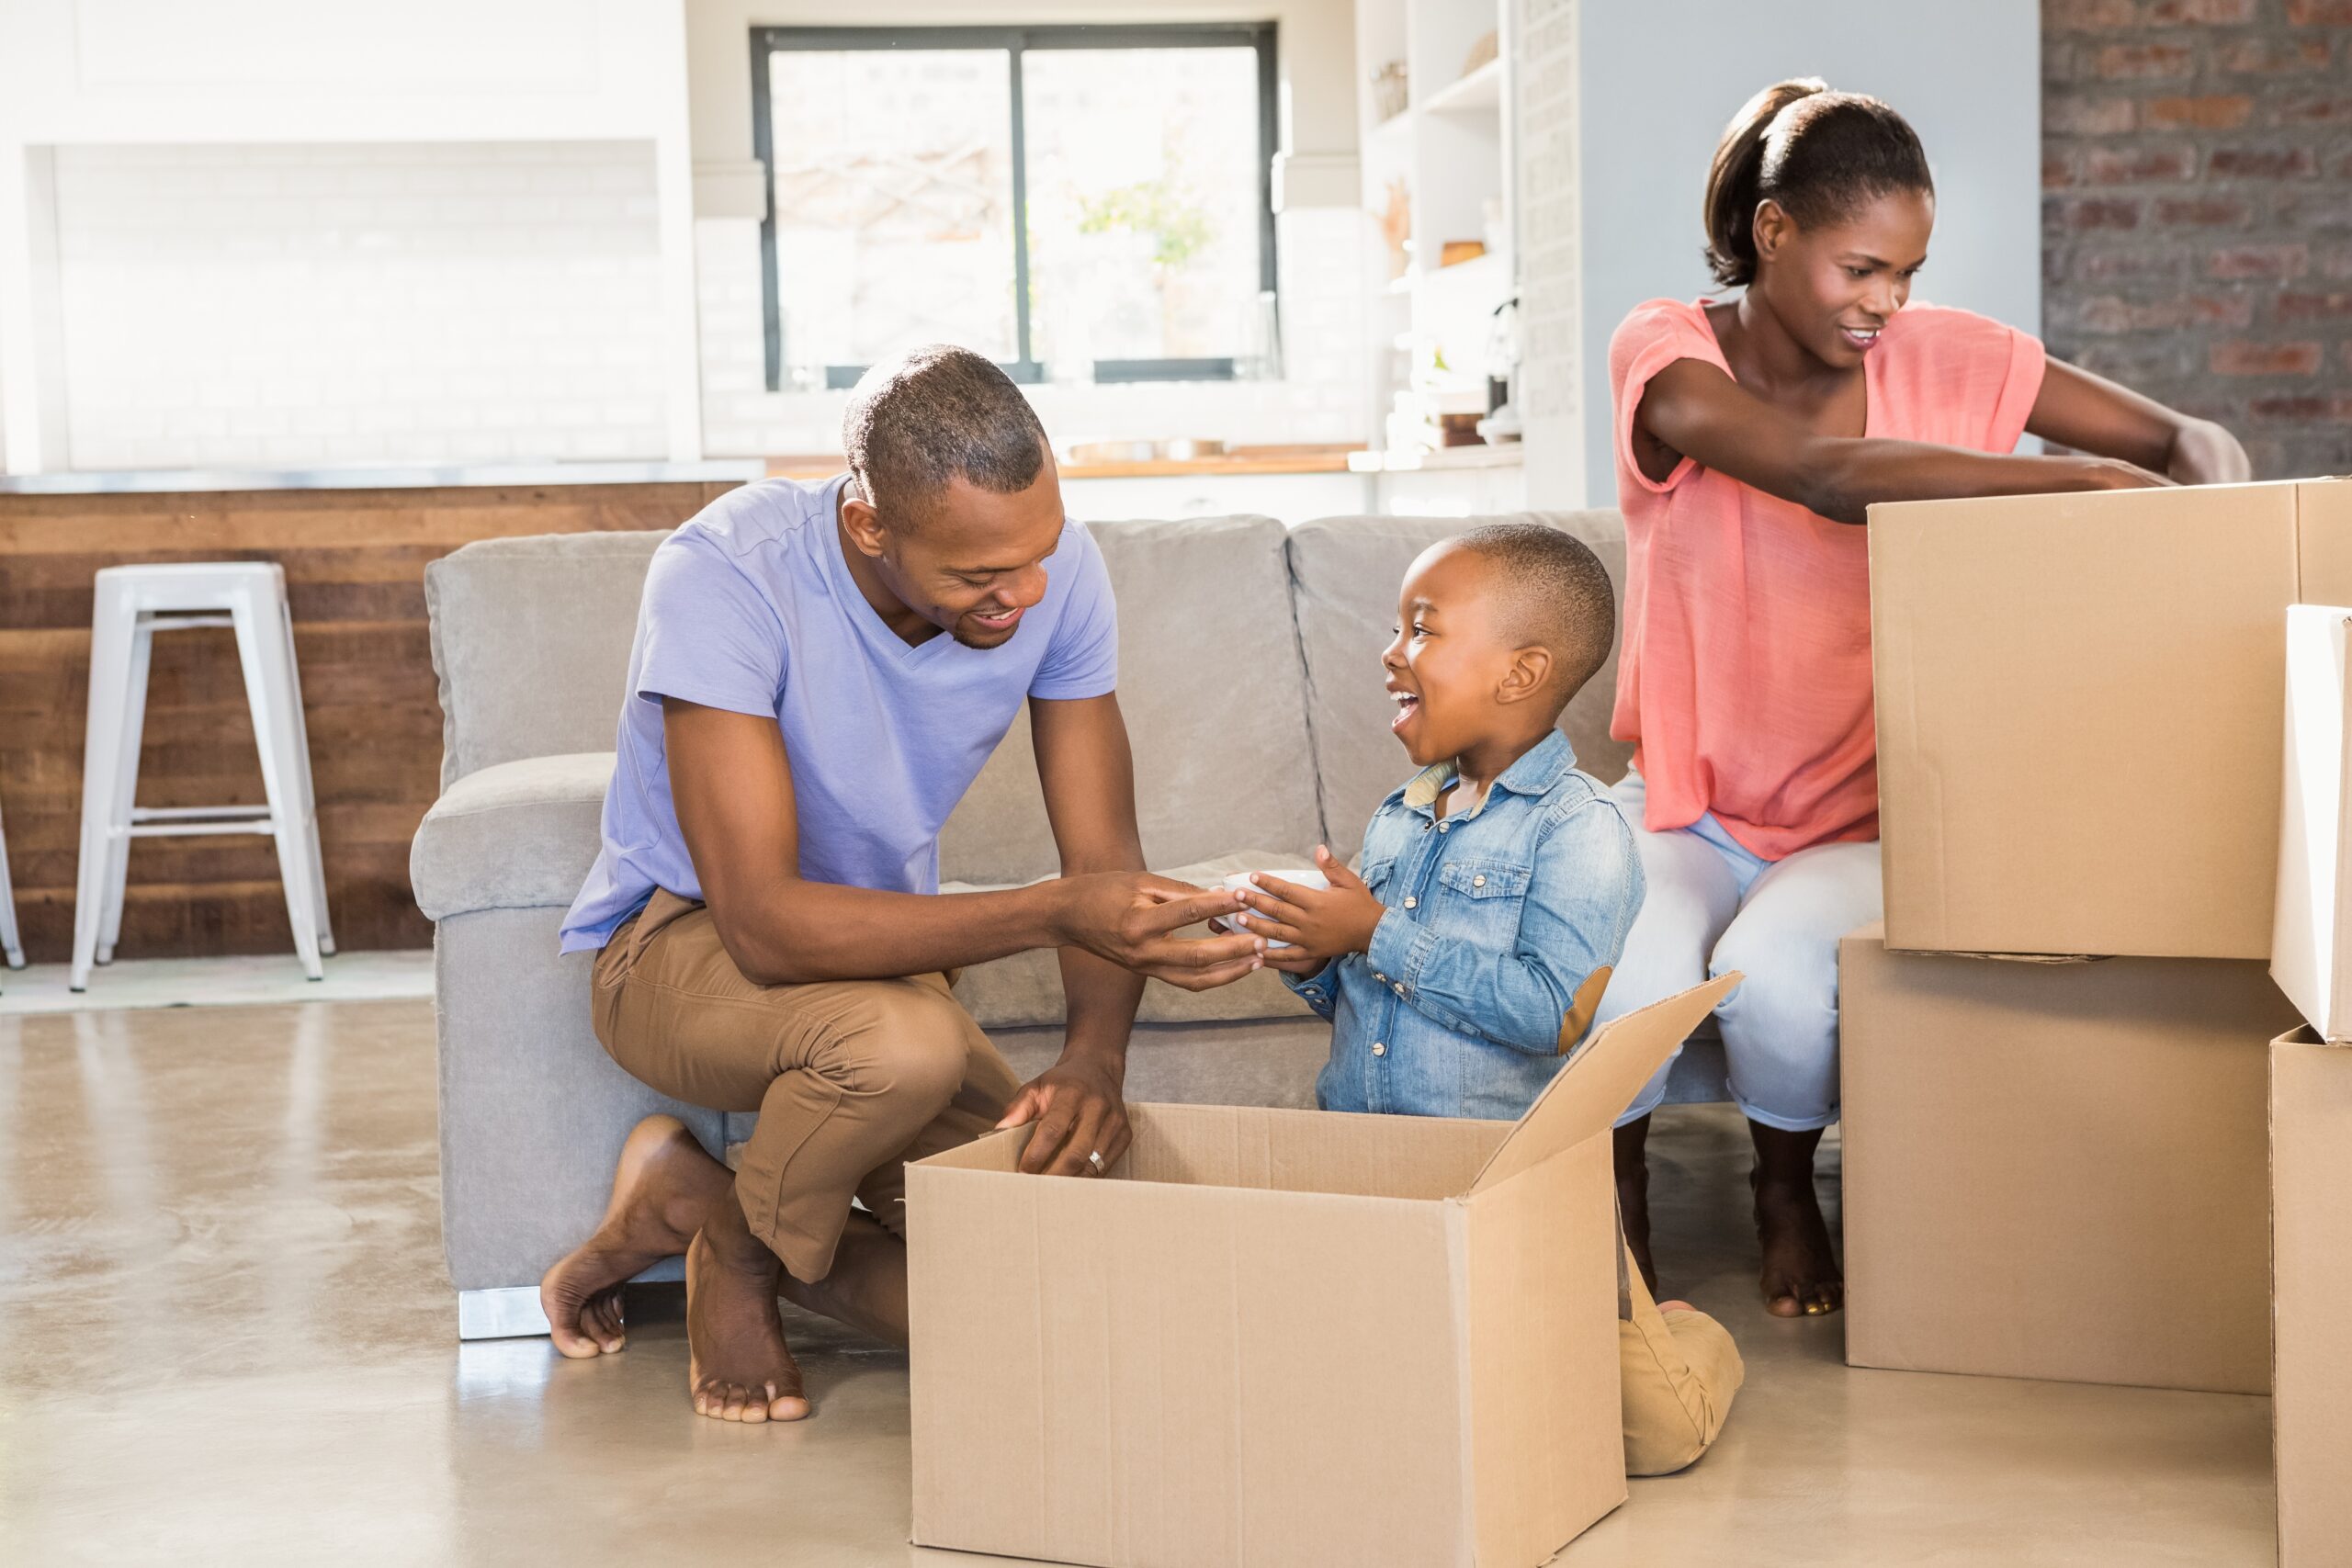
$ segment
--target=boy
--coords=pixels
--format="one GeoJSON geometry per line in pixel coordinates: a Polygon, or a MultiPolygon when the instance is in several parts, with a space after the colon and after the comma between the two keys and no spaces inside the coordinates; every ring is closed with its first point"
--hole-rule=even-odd
{"type": "MultiPolygon", "coordinates": [[[[1361,877],[1322,847],[1315,858],[1330,886],[1309,889],[1261,873],[1241,896],[1250,912],[1227,919],[1261,937],[1266,963],[1335,1026],[1330,1057],[1317,1082],[1323,1110],[1517,1119],[1589,1030],[1645,892],[1632,834],[1603,785],[1579,770],[1556,719],[1606,659],[1613,634],[1614,597],[1604,567],[1580,541],[1539,523],[1483,525],[1431,547],[1410,567],[1401,591],[1398,632],[1382,660],[1397,713],[1392,727],[1421,773],[1381,805],[1365,831],[1361,877]]],[[[1657,1474],[1692,1463],[1713,1439],[1744,1373],[1724,1328],[1681,1302],[1657,1308],[1631,1264],[1621,1265],[1621,1351],[1629,1472],[1657,1474]]]]}

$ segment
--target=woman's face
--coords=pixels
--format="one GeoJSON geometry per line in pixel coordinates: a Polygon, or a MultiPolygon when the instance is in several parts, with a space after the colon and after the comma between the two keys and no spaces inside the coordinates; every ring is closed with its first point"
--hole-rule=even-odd
{"type": "Polygon", "coordinates": [[[1836,221],[1805,229],[1772,200],[1758,206],[1754,231],[1758,255],[1758,277],[1752,288],[1792,337],[1826,364],[1837,368],[1859,367],[1883,328],[1908,299],[1913,278],[1926,260],[1935,214],[1931,193],[1907,190],[1880,195],[1836,221]]]}

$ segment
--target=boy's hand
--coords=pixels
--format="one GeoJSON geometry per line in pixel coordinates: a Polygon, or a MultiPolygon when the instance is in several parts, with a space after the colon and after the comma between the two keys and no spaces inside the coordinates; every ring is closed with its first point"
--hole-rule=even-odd
{"type": "Polygon", "coordinates": [[[1267,964],[1291,974],[1309,974],[1331,958],[1367,950],[1376,926],[1387,910],[1364,884],[1325,847],[1317,847],[1315,862],[1332,885],[1327,889],[1306,888],[1261,873],[1251,877],[1255,890],[1239,894],[1250,913],[1235,917],[1235,923],[1264,941],[1291,943],[1288,949],[1261,949],[1267,964]]]}

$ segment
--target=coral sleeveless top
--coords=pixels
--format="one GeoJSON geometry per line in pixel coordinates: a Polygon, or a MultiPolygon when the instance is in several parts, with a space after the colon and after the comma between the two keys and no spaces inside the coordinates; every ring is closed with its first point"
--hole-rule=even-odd
{"type": "MultiPolygon", "coordinates": [[[[1676,359],[1698,359],[1731,373],[1701,301],[1654,300],[1635,307],[1614,334],[1610,350],[1615,466],[1629,547],[1623,635],[1611,735],[1636,743],[1635,762],[1648,787],[1645,827],[1655,831],[1688,826],[1710,811],[1736,841],[1773,861],[1812,845],[1878,837],[1866,530],[1834,522],[1685,458],[1661,481],[1645,477],[1633,456],[1634,417],[1649,379],[1676,359]]],[[[2041,387],[2045,361],[2039,339],[1968,311],[1914,303],[1896,313],[1865,357],[1866,436],[1928,442],[2002,454],[2016,447],[2041,387]]]]}

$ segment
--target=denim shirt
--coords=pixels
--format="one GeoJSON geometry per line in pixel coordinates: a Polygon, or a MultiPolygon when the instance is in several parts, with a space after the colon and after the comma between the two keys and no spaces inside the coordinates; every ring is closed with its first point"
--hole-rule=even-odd
{"type": "Polygon", "coordinates": [[[1589,1028],[1645,892],[1633,834],[1602,784],[1577,769],[1569,741],[1556,731],[1499,775],[1476,810],[1438,819],[1433,807],[1455,774],[1450,763],[1427,769],[1384,802],[1365,829],[1361,875],[1386,908],[1366,953],[1345,954],[1308,978],[1284,977],[1317,1014],[1334,1021],[1331,1055],[1317,1083],[1317,1103],[1326,1110],[1492,1118],[1520,1117],[1589,1028]]]}

